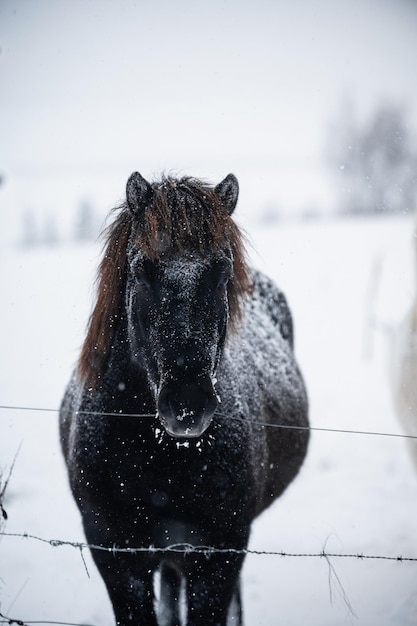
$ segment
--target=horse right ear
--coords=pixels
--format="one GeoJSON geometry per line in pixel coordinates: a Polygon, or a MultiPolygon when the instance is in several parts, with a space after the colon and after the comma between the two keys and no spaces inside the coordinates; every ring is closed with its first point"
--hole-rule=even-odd
{"type": "Polygon", "coordinates": [[[229,174],[226,178],[217,185],[214,190],[218,197],[223,207],[230,216],[233,212],[237,203],[239,192],[239,186],[237,178],[233,174],[229,174]]]}
{"type": "Polygon", "coordinates": [[[142,214],[153,195],[153,190],[149,182],[144,179],[139,172],[134,172],[128,179],[126,187],[126,197],[128,206],[130,210],[135,217],[138,217],[142,214]]]}

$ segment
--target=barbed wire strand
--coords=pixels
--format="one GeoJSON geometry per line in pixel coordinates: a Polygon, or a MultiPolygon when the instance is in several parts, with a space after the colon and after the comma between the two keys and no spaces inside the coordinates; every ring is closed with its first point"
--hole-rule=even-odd
{"type": "MultiPolygon", "coordinates": [[[[283,424],[276,424],[264,422],[257,422],[258,425],[273,428],[288,430],[314,431],[321,432],[341,434],[372,436],[417,440],[417,435],[412,435],[400,433],[394,433],[378,431],[369,431],[350,429],[333,428],[309,426],[299,426],[283,424]]],[[[115,413],[96,411],[76,411],[77,415],[128,418],[156,418],[155,412],[154,414],[147,413],[143,414],[135,413],[115,413]]],[[[32,411],[50,413],[58,413],[60,409],[7,405],[0,405],[0,410],[32,411]]],[[[243,418],[223,414],[215,412],[214,417],[225,417],[228,419],[236,421],[247,421],[243,418]]]]}
{"type": "MultiPolygon", "coordinates": [[[[81,542],[42,538],[34,535],[2,532],[0,536],[13,537],[38,541],[54,547],[68,546],[79,550],[85,567],[88,574],[82,550],[86,549],[110,552],[114,555],[121,553],[125,554],[152,553],[175,553],[187,556],[195,554],[203,555],[207,558],[214,554],[229,555],[243,555],[272,556],[284,558],[317,558],[324,559],[329,570],[329,585],[331,602],[333,597],[332,586],[334,585],[352,616],[356,615],[333,564],[330,559],[380,560],[400,563],[407,562],[417,562],[417,557],[378,555],[371,555],[360,553],[338,553],[328,552],[325,546],[320,552],[312,553],[298,553],[282,551],[224,548],[217,548],[210,546],[194,546],[190,544],[173,544],[163,548],[154,546],[129,548],[119,548],[115,545],[109,547],[81,542]]],[[[34,623],[64,624],[64,626],[73,626],[58,622],[25,622],[18,620],[9,620],[8,623],[23,626],[34,623]]]]}
{"type": "MultiPolygon", "coordinates": [[[[146,552],[155,553],[179,553],[184,555],[201,554],[207,558],[213,554],[227,554],[252,555],[305,558],[320,558],[325,560],[329,570],[329,579],[330,593],[332,599],[332,582],[336,584],[338,590],[351,615],[356,615],[344,590],[341,582],[330,559],[337,558],[363,560],[374,560],[395,561],[400,563],[407,562],[417,562],[417,557],[390,556],[384,555],[369,555],[361,553],[336,553],[328,552],[325,547],[318,553],[298,553],[281,551],[223,548],[217,548],[210,546],[194,546],[190,544],[173,544],[163,548],[153,546],[130,548],[119,548],[114,545],[109,547],[81,542],[75,542],[66,540],[48,539],[26,533],[9,533],[1,532],[0,536],[34,540],[55,547],[69,546],[79,550],[86,570],[88,574],[83,554],[83,549],[106,551],[114,554],[121,553],[130,553],[134,554],[146,552]]],[[[0,612],[1,624],[6,623],[11,625],[26,626],[33,624],[44,624],[60,626],[93,626],[91,625],[68,622],[43,620],[25,620],[13,618],[6,616],[0,612]]]]}
{"type": "Polygon", "coordinates": [[[15,624],[19,626],[26,626],[30,624],[45,624],[61,626],[93,626],[91,625],[83,624],[57,621],[41,620],[23,620],[9,617],[0,612],[0,617],[1,618],[0,624],[6,623],[10,625],[15,624]]]}
{"type": "Polygon", "coordinates": [[[43,543],[48,544],[53,547],[61,547],[65,546],[74,548],[81,551],[88,548],[92,551],[99,551],[110,552],[114,554],[163,553],[196,554],[208,556],[213,555],[246,555],[269,556],[277,556],[285,558],[322,558],[327,559],[331,558],[346,559],[369,560],[378,560],[402,562],[417,562],[417,557],[404,556],[372,555],[361,553],[334,553],[328,552],[324,549],[319,552],[301,552],[303,553],[281,551],[248,549],[228,548],[219,548],[211,546],[200,545],[196,546],[186,543],[177,543],[164,547],[151,546],[145,547],[117,547],[115,544],[111,546],[107,546],[57,539],[48,539],[27,533],[16,533],[0,532],[1,537],[10,537],[25,539],[29,539],[43,543]]]}

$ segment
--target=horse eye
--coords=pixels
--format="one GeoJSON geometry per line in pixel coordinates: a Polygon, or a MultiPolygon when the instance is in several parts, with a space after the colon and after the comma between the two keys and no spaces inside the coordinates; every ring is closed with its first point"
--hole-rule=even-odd
{"type": "Polygon", "coordinates": [[[230,275],[229,274],[225,274],[220,277],[217,287],[218,292],[222,293],[223,292],[224,292],[227,286],[230,279],[230,275]]]}
{"type": "Polygon", "coordinates": [[[135,275],[135,280],[137,285],[144,288],[148,288],[150,285],[148,277],[143,273],[138,271],[135,275]]]}
{"type": "Polygon", "coordinates": [[[133,264],[131,269],[133,277],[135,281],[137,286],[141,288],[150,288],[152,284],[156,277],[155,274],[155,268],[153,264],[149,260],[145,258],[138,262],[133,264]]]}

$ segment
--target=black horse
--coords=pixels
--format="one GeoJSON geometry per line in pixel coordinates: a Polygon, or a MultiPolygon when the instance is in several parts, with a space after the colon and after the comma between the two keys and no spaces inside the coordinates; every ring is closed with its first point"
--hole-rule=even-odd
{"type": "Polygon", "coordinates": [[[302,377],[294,359],[292,318],[284,296],[270,280],[247,266],[241,232],[231,218],[238,196],[238,180],[231,174],[214,188],[198,180],[165,178],[151,184],[135,172],[127,182],[127,199],[108,230],[106,247],[99,271],[97,299],[79,361],[65,395],[60,413],[60,433],[73,495],[80,510],[88,543],[110,550],[92,549],[93,557],[107,587],[118,625],[199,625],[226,625],[229,614],[238,625],[242,621],[239,578],[252,520],[274,501],[295,477],[305,457],[308,441],[307,399],[302,377]],[[154,596],[155,572],[160,574],[159,602],[154,596]],[[217,550],[204,553],[189,547],[210,546],[217,550]],[[145,551],[124,550],[139,547],[145,551]]]}

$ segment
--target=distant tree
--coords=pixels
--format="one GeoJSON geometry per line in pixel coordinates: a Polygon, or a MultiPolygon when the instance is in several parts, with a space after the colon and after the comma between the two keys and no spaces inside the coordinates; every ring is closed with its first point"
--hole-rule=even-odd
{"type": "Polygon", "coordinates": [[[32,247],[38,243],[38,238],[35,218],[33,212],[27,211],[23,214],[22,221],[22,233],[20,241],[20,245],[23,247],[32,247]]]}
{"type": "Polygon", "coordinates": [[[90,241],[95,239],[98,234],[98,227],[96,214],[91,204],[88,200],[84,200],[80,203],[76,219],[73,237],[75,241],[90,241]]]}
{"type": "Polygon", "coordinates": [[[278,206],[273,201],[269,201],[271,202],[266,203],[260,213],[259,217],[259,221],[264,224],[272,224],[278,222],[282,217],[278,206]]]}
{"type": "Polygon", "coordinates": [[[359,125],[355,118],[352,106],[345,103],[341,117],[336,124],[332,126],[329,140],[328,159],[333,171],[337,173],[337,178],[341,192],[340,205],[341,211],[347,213],[379,213],[406,212],[415,209],[417,191],[417,144],[408,128],[403,110],[399,107],[391,104],[385,104],[379,107],[367,123],[359,125]]]}

